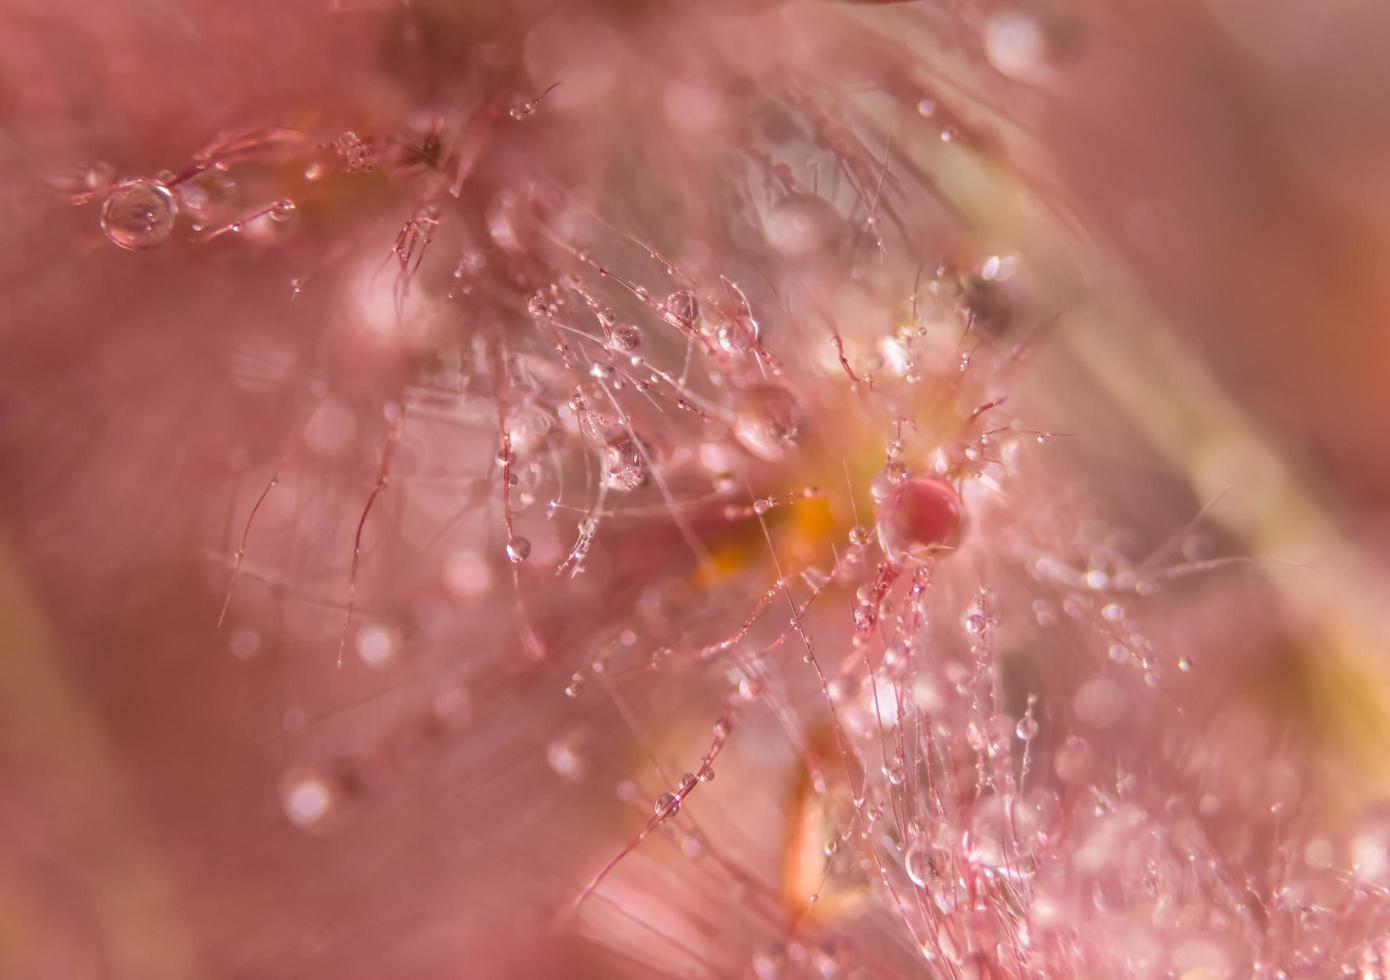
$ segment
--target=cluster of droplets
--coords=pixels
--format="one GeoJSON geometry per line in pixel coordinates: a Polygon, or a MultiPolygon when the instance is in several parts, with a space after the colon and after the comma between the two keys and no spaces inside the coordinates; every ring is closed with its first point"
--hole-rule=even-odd
{"type": "MultiPolygon", "coordinates": [[[[1165,665],[1192,671],[1191,655],[1170,656],[1151,623],[1167,569],[1100,547],[1103,534],[1066,532],[1052,487],[1036,474],[1052,437],[1025,429],[1000,390],[1023,345],[997,301],[1019,267],[1010,254],[990,254],[963,273],[942,265],[919,290],[916,257],[895,262],[892,213],[871,193],[878,160],[850,150],[850,137],[808,111],[806,123],[836,149],[859,191],[852,203],[833,203],[790,165],[751,152],[745,161],[774,191],[746,209],[759,216],[755,244],[739,265],[767,270],[771,290],[753,289],[757,276],[708,271],[708,254],[673,262],[621,231],[535,216],[563,211],[548,194],[516,180],[478,200],[448,190],[412,207],[384,256],[397,262],[393,317],[458,305],[468,323],[418,360],[454,368],[449,397],[430,395],[492,449],[464,503],[489,519],[489,552],[444,563],[456,592],[505,596],[487,615],[514,615],[516,635],[562,642],[519,642],[551,687],[586,710],[619,698],[630,676],[679,696],[723,690],[710,741],[657,796],[629,794],[651,813],[636,841],[685,825],[720,753],[740,751],[733,727],[793,744],[790,835],[787,852],[811,855],[784,883],[785,903],[831,931],[872,909],[942,976],[1039,975],[1045,965],[1086,975],[1115,975],[1127,962],[1102,951],[1080,927],[1092,913],[1116,929],[1150,906],[1153,926],[1124,933],[1136,964],[1164,963],[1160,939],[1184,913],[1173,902],[1227,910],[1216,791],[1160,798],[1142,785],[1183,785],[1169,745],[1155,746],[1153,763],[1116,749],[1136,719],[1172,728],[1165,665]],[[864,291],[866,308],[891,312],[880,329],[829,313],[808,328],[778,301],[811,293],[808,281],[839,278],[864,291]],[[574,649],[615,622],[640,624],[575,671],[574,649]],[[863,267],[873,254],[892,285],[872,293],[863,267]],[[431,281],[437,251],[453,246],[444,287],[431,281]],[[450,239],[459,226],[483,230],[482,241],[450,239]],[[570,580],[597,567],[587,591],[570,580]]],[[[285,196],[217,222],[241,145],[203,157],[184,174],[94,183],[106,237],[125,250],[166,243],[186,215],[203,239],[292,219],[301,209],[285,196]]],[[[342,136],[306,147],[296,164],[311,185],[385,168],[398,180],[473,176],[434,122],[401,137],[342,136]]],[[[291,769],[281,790],[285,819],[306,831],[326,832],[373,783],[359,768],[327,763],[291,769]]],[[[992,20],[986,39],[997,70],[1020,77],[1043,64],[1041,26],[1024,16],[992,20]]],[[[596,772],[592,731],[568,722],[540,751],[559,779],[580,784],[596,772]]],[[[1184,977],[1233,975],[1243,964],[1233,928],[1175,951],[1184,977]]],[[[402,658],[399,634],[371,620],[342,628],[366,667],[391,671],[402,658]]],[[[794,940],[753,955],[756,975],[853,955],[794,940]]],[[[1369,892],[1390,874],[1389,846],[1370,829],[1352,841],[1349,864],[1369,892]]],[[[436,743],[458,723],[458,707],[433,705],[399,733],[402,744],[436,743]]],[[[346,619],[352,620],[362,531],[388,478],[388,451],[357,519],[346,619]]],[[[547,91],[510,103],[508,132],[532,131],[547,91]]],[[[259,636],[238,625],[230,648],[239,659],[256,656],[259,636]]],[[[409,439],[425,409],[398,413],[390,439],[409,439]]],[[[1377,970],[1385,951],[1368,940],[1348,963],[1377,970]]],[[[580,897],[602,887],[607,864],[580,897]]]]}

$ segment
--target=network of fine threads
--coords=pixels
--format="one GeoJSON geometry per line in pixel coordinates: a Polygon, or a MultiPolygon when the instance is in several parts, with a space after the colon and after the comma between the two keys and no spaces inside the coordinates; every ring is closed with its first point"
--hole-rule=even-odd
{"type": "MultiPolygon", "coordinates": [[[[1314,760],[1284,752],[1248,704],[1215,713],[1195,685],[1219,672],[1220,651],[1183,617],[1195,590],[1259,576],[1203,534],[1199,503],[1160,493],[1117,502],[1085,431],[1054,429],[1078,404],[1048,350],[1064,311],[1044,307],[1027,263],[981,234],[939,193],[917,146],[943,142],[975,153],[941,94],[902,84],[898,51],[861,37],[857,65],[882,55],[886,113],[792,61],[752,63],[742,46],[701,23],[713,68],[679,47],[657,84],[598,89],[578,38],[549,37],[548,59],[495,60],[445,104],[370,125],[266,126],[223,136],[169,172],[128,177],[94,166],[72,200],[96,208],[105,237],[121,249],[244,249],[284,266],[286,316],[328,321],[321,347],[249,343],[230,367],[247,397],[298,384],[294,440],[245,452],[228,474],[234,497],[208,556],[229,650],[249,661],[270,645],[302,679],[334,672],[332,696],[308,690],[279,720],[284,818],[311,834],[335,835],[420,767],[508,725],[510,747],[544,760],[559,827],[587,827],[552,865],[548,928],[572,931],[634,976],[1228,977],[1383,976],[1390,821],[1366,822],[1347,841],[1317,834],[1314,760]]],[[[990,43],[1010,70],[1042,43],[1023,22],[990,43]]]]}

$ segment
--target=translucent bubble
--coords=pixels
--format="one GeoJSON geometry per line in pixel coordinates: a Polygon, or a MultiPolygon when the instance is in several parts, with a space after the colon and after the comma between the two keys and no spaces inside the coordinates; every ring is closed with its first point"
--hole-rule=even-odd
{"type": "Polygon", "coordinates": [[[506,553],[509,560],[514,563],[524,562],[530,555],[532,548],[531,542],[526,537],[515,536],[506,544],[506,553]]]}
{"type": "Polygon", "coordinates": [[[954,488],[944,481],[928,477],[903,481],[880,506],[877,526],[880,545],[889,559],[898,564],[908,561],[925,559],[949,552],[959,544],[963,529],[963,517],[959,498],[954,488]]]}
{"type": "Polygon", "coordinates": [[[611,489],[622,491],[632,491],[642,486],[648,478],[641,449],[633,438],[626,436],[618,439],[603,448],[602,455],[602,484],[611,489]]]}
{"type": "Polygon", "coordinates": [[[107,198],[101,212],[100,223],[109,240],[121,248],[135,250],[153,247],[162,244],[172,233],[178,209],[174,196],[163,183],[141,179],[122,185],[107,198]]]}
{"type": "Polygon", "coordinates": [[[755,346],[759,337],[759,325],[750,317],[739,313],[719,325],[717,336],[720,347],[727,353],[736,355],[745,353],[755,346]]]}
{"type": "Polygon", "coordinates": [[[806,419],[794,396],[783,386],[772,384],[759,384],[746,389],[739,399],[734,424],[734,433],[739,442],[754,455],[771,462],[780,461],[802,435],[806,419]]]}
{"type": "Polygon", "coordinates": [[[905,865],[909,877],[916,886],[925,888],[940,875],[940,864],[936,849],[925,836],[919,836],[910,846],[906,854],[905,865]]]}
{"type": "Polygon", "coordinates": [[[793,194],[777,204],[765,218],[764,230],[768,243],[773,250],[785,258],[800,259],[816,254],[826,247],[842,226],[841,216],[831,204],[818,196],[807,194],[793,194]]]}
{"type": "Polygon", "coordinates": [[[287,198],[279,201],[272,207],[268,215],[273,221],[282,222],[287,221],[293,214],[296,210],[296,203],[291,199],[287,198]]]}
{"type": "Polygon", "coordinates": [[[609,347],[615,350],[629,353],[638,349],[642,342],[642,334],[640,328],[629,323],[615,327],[609,337],[609,347]]]}
{"type": "Polygon", "coordinates": [[[1026,741],[1030,741],[1038,735],[1039,731],[1039,724],[1031,715],[1026,715],[1018,721],[1015,732],[1017,737],[1021,740],[1026,741]]]}
{"type": "Polygon", "coordinates": [[[667,317],[687,327],[693,326],[699,318],[699,302],[694,293],[688,290],[680,290],[671,293],[663,303],[663,309],[667,317]]]}
{"type": "Polygon", "coordinates": [[[679,811],[681,806],[680,801],[674,794],[668,793],[663,793],[657,800],[654,807],[654,814],[664,818],[676,815],[679,811]]]}

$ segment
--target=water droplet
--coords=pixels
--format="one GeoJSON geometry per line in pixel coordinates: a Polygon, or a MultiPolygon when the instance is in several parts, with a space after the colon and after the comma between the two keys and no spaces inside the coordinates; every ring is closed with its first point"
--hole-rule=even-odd
{"type": "Polygon", "coordinates": [[[850,529],[848,537],[851,544],[860,547],[867,545],[871,537],[872,532],[865,525],[855,525],[850,529]]]}
{"type": "Polygon", "coordinates": [[[581,672],[577,672],[572,675],[570,682],[565,689],[566,696],[572,699],[577,698],[582,694],[584,687],[584,676],[581,672]]]}
{"type": "Polygon", "coordinates": [[[506,553],[509,560],[514,563],[524,562],[530,555],[532,548],[530,541],[526,537],[515,536],[506,544],[506,553]]]}
{"type": "Polygon", "coordinates": [[[697,777],[691,773],[684,773],[679,780],[679,786],[682,791],[688,791],[695,786],[698,781],[697,777]]]}
{"type": "Polygon", "coordinates": [[[799,259],[815,255],[823,250],[844,224],[840,214],[826,199],[810,194],[793,194],[776,205],[765,218],[764,229],[769,246],[784,258],[799,259]]]}
{"type": "Polygon", "coordinates": [[[694,293],[688,290],[681,290],[670,293],[663,304],[663,311],[668,318],[685,327],[693,327],[699,317],[699,302],[694,293]]]}
{"type": "Polygon", "coordinates": [[[678,813],[681,805],[678,797],[671,793],[664,793],[657,800],[654,807],[654,814],[663,819],[672,817],[678,813]]]}
{"type": "Polygon", "coordinates": [[[717,337],[720,347],[727,353],[734,355],[741,355],[754,347],[759,337],[759,326],[756,320],[744,314],[738,314],[721,323],[718,328],[717,337]]]}
{"type": "Polygon", "coordinates": [[[629,436],[623,436],[603,448],[601,460],[603,485],[611,489],[627,492],[635,490],[645,484],[647,477],[644,459],[640,448],[634,439],[629,436]]]}
{"type": "Polygon", "coordinates": [[[1018,739],[1025,741],[1030,741],[1038,735],[1039,731],[1039,723],[1030,715],[1026,715],[1018,721],[1015,732],[1018,739]]]}
{"type": "Polygon", "coordinates": [[[910,846],[906,854],[905,867],[909,877],[916,886],[925,888],[939,876],[940,868],[936,850],[925,836],[919,836],[910,846]]]}
{"type": "Polygon", "coordinates": [[[753,508],[755,513],[760,516],[764,515],[772,509],[774,505],[774,501],[770,498],[761,498],[754,501],[753,508]]]}
{"type": "Polygon", "coordinates": [[[119,187],[106,199],[101,212],[100,223],[108,239],[121,248],[135,250],[153,247],[162,244],[172,233],[178,208],[174,196],[164,184],[144,179],[132,181],[119,187]]]}
{"type": "Polygon", "coordinates": [[[637,350],[642,344],[642,334],[640,328],[631,324],[624,324],[613,329],[609,337],[608,346],[612,349],[626,353],[637,350]]]}
{"type": "Polygon", "coordinates": [[[1179,671],[1188,672],[1193,668],[1193,661],[1190,657],[1184,656],[1179,658],[1178,663],[1179,671]]]}
{"type": "Polygon", "coordinates": [[[880,544],[889,559],[897,564],[912,560],[924,560],[950,551],[958,545],[963,531],[963,517],[959,498],[954,488],[944,481],[928,477],[904,481],[882,504],[879,511],[877,529],[880,544]]]}
{"type": "Polygon", "coordinates": [[[795,398],[785,387],[773,384],[759,384],[746,389],[739,398],[734,424],[734,435],[748,451],[769,462],[780,461],[801,437],[805,423],[805,416],[795,398]]]}
{"type": "Polygon", "coordinates": [[[269,216],[273,221],[282,222],[287,221],[296,210],[296,204],[292,199],[286,198],[276,203],[269,212],[269,216]]]}

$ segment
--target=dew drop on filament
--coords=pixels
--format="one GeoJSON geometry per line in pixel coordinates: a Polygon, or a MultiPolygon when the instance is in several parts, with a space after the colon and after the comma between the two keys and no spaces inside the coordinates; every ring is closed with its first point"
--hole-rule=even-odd
{"type": "Polygon", "coordinates": [[[654,809],[655,816],[665,819],[676,815],[680,809],[680,801],[673,793],[664,793],[657,799],[654,809]]]}
{"type": "Polygon", "coordinates": [[[678,290],[670,294],[663,303],[663,310],[666,317],[687,328],[692,328],[699,317],[699,302],[694,293],[688,290],[678,290]]]}
{"type": "Polygon", "coordinates": [[[717,333],[717,337],[720,347],[729,355],[741,355],[752,349],[757,344],[759,337],[759,327],[756,321],[744,314],[738,314],[720,324],[717,333]]]}
{"type": "Polygon", "coordinates": [[[608,342],[611,349],[626,353],[630,353],[638,349],[642,342],[642,334],[639,327],[629,324],[616,326],[612,331],[608,342]]]}
{"type": "Polygon", "coordinates": [[[775,384],[761,384],[749,388],[740,398],[734,423],[734,435],[749,452],[769,462],[780,461],[801,436],[804,426],[804,416],[795,398],[787,389],[775,384]]]}
{"type": "Polygon", "coordinates": [[[160,182],[141,179],[121,185],[106,200],[102,209],[100,223],[108,239],[121,248],[135,250],[154,247],[166,241],[172,233],[178,208],[174,196],[166,186],[160,182]]]}
{"type": "Polygon", "coordinates": [[[647,474],[641,448],[632,437],[621,437],[604,447],[602,454],[602,481],[604,486],[614,490],[629,492],[637,489],[647,482],[647,474]]]}
{"type": "Polygon", "coordinates": [[[904,481],[881,504],[878,516],[878,530],[879,542],[888,558],[896,564],[930,558],[955,548],[960,541],[963,529],[963,516],[959,497],[951,485],[937,478],[924,477],[904,481]]]}
{"type": "Polygon", "coordinates": [[[912,843],[907,852],[905,862],[906,870],[911,881],[919,887],[926,887],[936,876],[938,872],[933,847],[925,837],[919,837],[912,843]]]}

